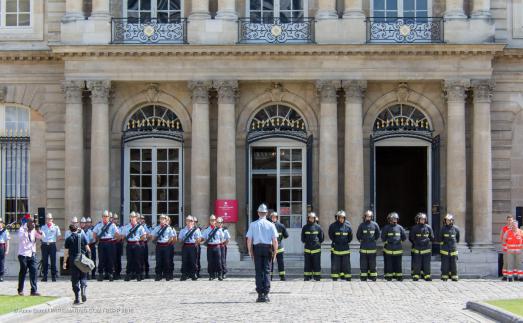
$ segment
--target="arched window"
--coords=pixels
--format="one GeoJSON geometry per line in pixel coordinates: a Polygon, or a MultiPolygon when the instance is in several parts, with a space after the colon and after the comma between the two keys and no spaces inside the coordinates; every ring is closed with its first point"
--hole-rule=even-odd
{"type": "Polygon", "coordinates": [[[374,123],[373,130],[375,134],[395,132],[407,132],[432,133],[432,127],[429,120],[423,112],[413,106],[401,104],[395,105],[385,109],[378,115],[374,123]]]}
{"type": "Polygon", "coordinates": [[[183,174],[183,128],[178,116],[171,110],[161,105],[149,105],[139,109],[133,113],[124,126],[124,191],[122,195],[124,199],[124,213],[127,217],[130,211],[135,211],[143,214],[149,226],[159,223],[158,217],[161,213],[171,217],[171,225],[177,227],[182,226],[183,174]]]}
{"type": "MultiPolygon", "coordinates": [[[[2,202],[0,206],[1,215],[5,217],[5,222],[7,225],[16,223],[29,210],[29,164],[30,160],[29,156],[30,144],[30,109],[7,104],[2,106],[0,103],[0,144],[1,182],[1,198],[2,202]]],[[[10,227],[16,228],[16,224],[10,227]]]]}
{"type": "Polygon", "coordinates": [[[306,139],[307,131],[305,122],[300,114],[295,110],[290,107],[284,105],[276,104],[264,108],[259,111],[250,122],[249,129],[249,139],[271,136],[271,135],[278,134],[283,136],[296,137],[299,139],[306,139]]]}

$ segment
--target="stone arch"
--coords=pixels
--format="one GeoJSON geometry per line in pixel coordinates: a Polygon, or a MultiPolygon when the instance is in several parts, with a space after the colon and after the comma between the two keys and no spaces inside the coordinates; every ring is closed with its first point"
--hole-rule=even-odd
{"type": "Polygon", "coordinates": [[[117,107],[112,119],[112,123],[111,128],[113,133],[121,133],[126,121],[134,112],[143,107],[149,105],[160,105],[173,111],[177,116],[185,133],[191,133],[192,126],[190,114],[187,109],[180,100],[164,91],[160,90],[154,103],[150,101],[145,91],[140,92],[135,95],[130,97],[122,102],[119,107],[117,107]]]}
{"type": "MultiPolygon", "coordinates": [[[[433,102],[420,93],[411,90],[406,100],[400,103],[412,106],[419,110],[427,116],[432,125],[435,135],[443,133],[445,129],[445,120],[443,114],[433,102]]],[[[366,136],[371,133],[373,129],[374,122],[378,115],[386,108],[399,103],[397,93],[396,91],[391,91],[382,96],[372,103],[363,116],[363,132],[366,136]]]]}
{"type": "Polygon", "coordinates": [[[279,104],[288,106],[297,111],[302,117],[306,125],[307,133],[317,137],[317,133],[319,125],[318,120],[313,108],[301,97],[291,92],[283,91],[277,96],[270,92],[266,92],[256,97],[245,105],[237,119],[237,138],[242,140],[245,139],[249,130],[249,126],[251,121],[258,111],[270,105],[279,104]]]}
{"type": "MultiPolygon", "coordinates": [[[[62,113],[65,106],[65,99],[61,88],[59,84],[55,84],[55,88],[51,89],[51,90],[42,85],[18,84],[14,85],[5,85],[5,94],[3,102],[6,104],[13,104],[28,108],[32,111],[37,111],[44,119],[44,121],[48,121],[52,114],[57,114],[62,113]],[[49,102],[49,92],[54,92],[55,96],[61,99],[59,102],[53,101],[49,102]]],[[[0,86],[1,91],[2,86],[0,86]]]]}

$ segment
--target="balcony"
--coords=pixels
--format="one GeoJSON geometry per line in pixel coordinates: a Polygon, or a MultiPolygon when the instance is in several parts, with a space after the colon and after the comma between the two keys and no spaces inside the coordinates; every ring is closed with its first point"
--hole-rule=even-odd
{"type": "Polygon", "coordinates": [[[112,18],[111,42],[114,44],[183,44],[187,43],[187,20],[184,18],[159,19],[155,18],[144,19],[136,18],[112,18]]]}
{"type": "Polygon", "coordinates": [[[239,38],[238,42],[243,44],[248,43],[253,43],[257,44],[262,43],[279,44],[314,43],[314,18],[306,18],[302,17],[296,18],[282,17],[268,18],[239,18],[238,24],[239,32],[239,38]]]}
{"type": "Polygon", "coordinates": [[[409,17],[370,17],[366,19],[367,37],[367,43],[444,43],[444,21],[442,17],[419,17],[415,18],[409,17]]]}

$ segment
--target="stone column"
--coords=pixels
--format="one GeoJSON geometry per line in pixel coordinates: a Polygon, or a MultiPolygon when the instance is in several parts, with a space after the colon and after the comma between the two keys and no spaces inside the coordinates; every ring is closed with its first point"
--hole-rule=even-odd
{"type": "MultiPolygon", "coordinates": [[[[217,199],[237,200],[236,189],[236,127],[235,106],[238,90],[238,81],[227,80],[229,81],[215,81],[214,86],[218,92],[218,118],[217,141],[217,199]]],[[[231,240],[228,245],[228,261],[240,261],[240,255],[237,240],[236,242],[237,232],[236,223],[228,223],[227,226],[231,235],[231,240]]]]}
{"type": "Polygon", "coordinates": [[[463,0],[446,0],[446,10],[444,14],[444,17],[448,19],[449,18],[466,18],[466,16],[463,9],[463,0]]]}
{"type": "Polygon", "coordinates": [[[206,220],[210,214],[210,156],[209,101],[209,89],[211,86],[211,81],[191,81],[188,86],[192,92],[192,121],[191,164],[191,214],[196,216],[200,219],[206,220]]]}
{"type": "Polygon", "coordinates": [[[209,19],[211,18],[209,10],[209,0],[193,0],[192,2],[191,0],[192,6],[192,10],[189,18],[198,20],[209,19]]]}
{"type": "Polygon", "coordinates": [[[491,80],[472,80],[473,94],[473,145],[472,149],[473,181],[472,189],[473,205],[473,245],[492,245],[492,171],[491,130],[491,117],[490,112],[493,83],[491,80]]]}
{"type": "Polygon", "coordinates": [[[465,130],[465,106],[466,90],[469,86],[469,80],[446,80],[444,83],[444,90],[446,95],[447,105],[447,141],[446,184],[447,189],[446,194],[447,212],[454,214],[456,225],[460,228],[461,234],[461,243],[465,244],[466,216],[466,153],[465,130]]]}
{"type": "Polygon", "coordinates": [[[106,0],[92,0],[92,11],[91,18],[95,19],[104,20],[108,20],[110,17],[110,1],[106,0]]]}
{"type": "Polygon", "coordinates": [[[110,136],[109,113],[109,107],[110,81],[105,80],[103,81],[88,81],[87,86],[91,90],[92,112],[91,137],[91,155],[90,178],[90,203],[91,217],[94,217],[93,222],[96,222],[101,216],[102,211],[110,207],[109,203],[110,199],[109,193],[110,185],[110,136]]]}
{"type": "Polygon", "coordinates": [[[345,0],[345,8],[343,18],[363,18],[365,17],[363,9],[363,1],[361,0],[345,0]]]}
{"type": "Polygon", "coordinates": [[[84,140],[82,95],[84,86],[84,81],[64,81],[64,89],[66,102],[65,121],[65,220],[74,216],[80,217],[84,216],[84,140]]]}
{"type": "Polygon", "coordinates": [[[236,10],[236,7],[235,0],[218,0],[218,9],[216,17],[216,19],[231,20],[237,20],[238,18],[238,14],[236,10]]]}
{"type": "Polygon", "coordinates": [[[63,17],[62,18],[62,22],[65,23],[84,19],[83,8],[83,1],[81,0],[66,0],[66,11],[63,17]]]}
{"type": "Polygon", "coordinates": [[[317,19],[337,19],[338,17],[336,10],[336,0],[319,0],[318,3],[318,10],[316,16],[317,19]]]}
{"type": "Polygon", "coordinates": [[[489,18],[492,16],[490,11],[491,7],[490,0],[473,0],[472,17],[477,18],[489,18]]]}
{"type": "Polygon", "coordinates": [[[348,218],[352,224],[353,228],[357,228],[364,210],[364,176],[363,141],[363,132],[362,125],[363,121],[362,114],[364,92],[366,88],[367,82],[358,80],[343,81],[343,86],[346,98],[345,105],[345,131],[344,184],[345,209],[348,213],[348,218]]]}
{"type": "Polygon", "coordinates": [[[327,230],[329,225],[338,209],[338,169],[337,110],[337,96],[336,92],[339,82],[335,81],[317,81],[316,85],[319,93],[320,101],[320,122],[319,155],[319,215],[320,223],[323,229],[327,230]]]}

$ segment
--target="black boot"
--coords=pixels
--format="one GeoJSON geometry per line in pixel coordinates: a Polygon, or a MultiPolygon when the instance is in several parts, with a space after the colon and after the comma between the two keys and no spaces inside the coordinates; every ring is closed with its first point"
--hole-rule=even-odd
{"type": "Polygon", "coordinates": [[[101,282],[102,280],[103,282],[103,277],[100,273],[97,278],[97,281],[101,282]]]}
{"type": "Polygon", "coordinates": [[[81,287],[81,298],[82,302],[86,302],[87,299],[86,294],[86,287],[84,286],[85,287],[81,287]]]}
{"type": "Polygon", "coordinates": [[[270,302],[270,300],[268,294],[269,293],[264,293],[263,296],[264,294],[264,298],[265,302],[270,302]]]}
{"type": "Polygon", "coordinates": [[[219,281],[223,281],[223,274],[222,273],[218,273],[218,279],[219,281]]]}
{"type": "Polygon", "coordinates": [[[156,275],[154,280],[156,281],[160,281],[162,278],[162,276],[157,274],[158,275],[156,275]]]}
{"type": "Polygon", "coordinates": [[[321,280],[321,276],[314,276],[314,280],[316,281],[320,281],[321,280]]]}
{"type": "Polygon", "coordinates": [[[76,305],[80,304],[79,296],[79,292],[77,290],[75,293],[75,299],[73,304],[76,305]]]}
{"type": "Polygon", "coordinates": [[[130,276],[128,275],[126,275],[124,279],[124,281],[128,282],[129,280],[130,282],[130,276]]]}
{"type": "Polygon", "coordinates": [[[360,276],[360,280],[363,281],[367,281],[367,277],[360,276]]]}
{"type": "Polygon", "coordinates": [[[286,279],[285,275],[280,275],[280,281],[285,281],[286,279]]]}
{"type": "Polygon", "coordinates": [[[264,297],[262,293],[258,293],[258,299],[257,297],[256,302],[264,302],[264,297]]]}
{"type": "Polygon", "coordinates": [[[53,275],[52,278],[52,282],[56,282],[57,278],[56,280],[56,275],[53,275]]]}
{"type": "Polygon", "coordinates": [[[113,275],[111,273],[108,277],[108,278],[110,282],[114,281],[113,275]]]}

